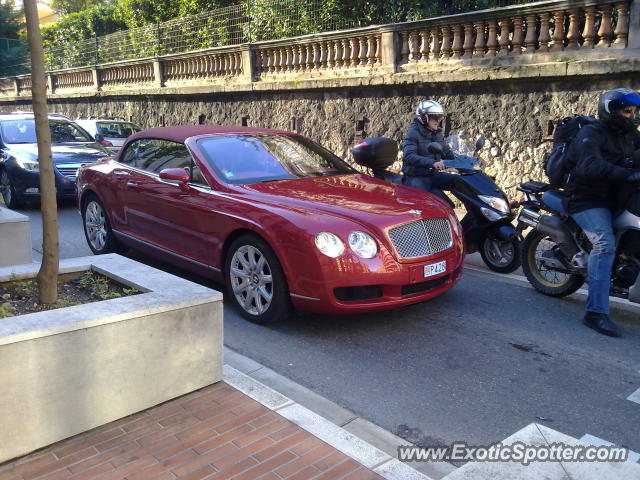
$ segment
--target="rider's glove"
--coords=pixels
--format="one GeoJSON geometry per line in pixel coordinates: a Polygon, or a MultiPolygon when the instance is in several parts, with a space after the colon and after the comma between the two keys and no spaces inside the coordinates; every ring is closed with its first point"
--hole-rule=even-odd
{"type": "Polygon", "coordinates": [[[627,181],[635,183],[640,183],[640,171],[639,171],[632,173],[628,178],[627,176],[627,181]]]}

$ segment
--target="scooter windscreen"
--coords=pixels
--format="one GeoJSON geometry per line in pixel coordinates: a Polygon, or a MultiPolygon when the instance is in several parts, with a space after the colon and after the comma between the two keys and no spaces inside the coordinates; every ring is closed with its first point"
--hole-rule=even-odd
{"type": "MultiPolygon", "coordinates": [[[[477,151],[480,144],[480,139],[474,140],[464,135],[450,135],[445,140],[454,154],[455,154],[455,158],[450,160],[448,159],[443,160],[443,162],[447,168],[453,168],[463,170],[473,170],[479,168],[480,168],[478,157],[474,156],[477,151]]],[[[485,144],[483,140],[481,144],[485,144]]]]}

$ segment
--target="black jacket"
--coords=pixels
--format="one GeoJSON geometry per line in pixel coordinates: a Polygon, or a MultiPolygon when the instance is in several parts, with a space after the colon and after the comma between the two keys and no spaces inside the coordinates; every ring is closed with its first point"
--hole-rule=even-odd
{"type": "Polygon", "coordinates": [[[420,177],[432,175],[436,172],[431,166],[439,160],[434,154],[428,152],[428,145],[433,142],[439,142],[443,147],[443,152],[442,159],[454,159],[454,154],[445,142],[441,128],[434,132],[422,125],[416,118],[409,126],[403,145],[403,164],[402,171],[404,176],[411,177],[420,177]]]}
{"type": "Polygon", "coordinates": [[[616,209],[617,194],[633,171],[631,158],[634,151],[640,148],[640,133],[636,130],[629,132],[623,132],[601,121],[583,127],[578,133],[571,146],[576,164],[571,173],[570,179],[566,189],[569,193],[568,208],[570,213],[576,213],[592,208],[603,208],[616,209]]]}

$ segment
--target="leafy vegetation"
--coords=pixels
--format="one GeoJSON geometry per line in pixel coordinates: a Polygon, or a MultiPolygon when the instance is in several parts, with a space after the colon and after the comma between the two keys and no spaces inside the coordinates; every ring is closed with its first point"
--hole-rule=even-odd
{"type": "Polygon", "coordinates": [[[525,2],[524,0],[328,0],[170,0],[55,0],[58,9],[69,13],[54,24],[42,29],[49,68],[61,68],[200,49],[210,47],[281,38],[356,27],[393,23],[525,2]],[[88,8],[78,11],[85,4],[88,8]]]}
{"type": "Polygon", "coordinates": [[[16,7],[12,0],[0,3],[0,76],[16,75],[28,72],[27,58],[28,54],[26,44],[26,40],[22,32],[26,26],[23,21],[23,10],[16,7]]]}
{"type": "Polygon", "coordinates": [[[103,275],[89,270],[85,272],[79,277],[59,284],[59,293],[57,301],[52,304],[44,304],[38,303],[38,287],[35,279],[20,280],[12,279],[8,282],[0,284],[0,318],[5,318],[26,313],[62,308],[81,304],[133,295],[140,293],[137,289],[124,286],[103,275]]]}

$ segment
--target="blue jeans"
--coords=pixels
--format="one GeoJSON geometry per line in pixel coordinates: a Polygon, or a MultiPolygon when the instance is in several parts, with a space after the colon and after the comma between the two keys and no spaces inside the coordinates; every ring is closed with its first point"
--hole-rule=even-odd
{"type": "Polygon", "coordinates": [[[405,177],[404,184],[411,187],[421,189],[436,195],[448,202],[451,202],[441,190],[450,190],[457,175],[445,172],[437,172],[429,176],[413,177],[405,177]]]}
{"type": "Polygon", "coordinates": [[[604,208],[594,208],[570,215],[586,234],[593,246],[588,261],[588,296],[586,306],[586,311],[609,314],[609,295],[613,263],[615,259],[615,237],[612,224],[613,214],[611,210],[604,208]]]}

